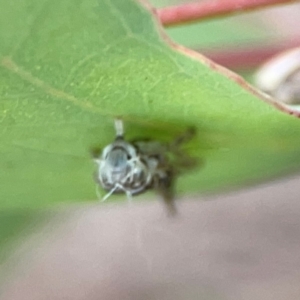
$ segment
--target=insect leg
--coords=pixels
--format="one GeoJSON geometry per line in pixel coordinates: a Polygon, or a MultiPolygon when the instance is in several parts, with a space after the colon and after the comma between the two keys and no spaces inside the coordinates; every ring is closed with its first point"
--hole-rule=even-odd
{"type": "Polygon", "coordinates": [[[117,183],[102,199],[101,202],[103,202],[107,200],[116,190],[116,189],[120,187],[117,183]]]}
{"type": "Polygon", "coordinates": [[[164,170],[160,170],[154,178],[154,182],[153,187],[162,198],[170,215],[174,216],[177,212],[177,211],[174,198],[174,182],[175,178],[174,173],[171,168],[164,170]]]}
{"type": "Polygon", "coordinates": [[[115,118],[114,124],[115,122],[116,137],[119,138],[123,138],[124,134],[124,130],[123,121],[121,119],[117,118],[116,120],[115,118]]]}
{"type": "Polygon", "coordinates": [[[125,191],[127,198],[130,203],[132,202],[132,193],[131,192],[127,190],[128,191],[125,191]]]}

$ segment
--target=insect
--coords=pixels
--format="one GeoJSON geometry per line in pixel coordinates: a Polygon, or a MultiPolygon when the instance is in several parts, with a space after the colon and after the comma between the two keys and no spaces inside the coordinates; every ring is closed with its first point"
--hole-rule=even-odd
{"type": "Polygon", "coordinates": [[[93,160],[97,163],[96,180],[108,193],[103,197],[102,201],[104,201],[110,196],[115,193],[125,193],[130,200],[133,196],[144,192],[149,189],[154,189],[160,193],[165,201],[172,210],[174,210],[173,201],[173,187],[175,171],[173,167],[168,160],[167,155],[168,150],[166,146],[157,141],[140,140],[133,142],[129,142],[125,140],[124,135],[123,123],[121,119],[115,119],[115,124],[116,136],[113,142],[104,148],[100,156],[95,156],[93,160]]]}
{"type": "Polygon", "coordinates": [[[123,122],[119,119],[115,119],[115,125],[116,135],[115,140],[104,148],[100,157],[94,159],[98,166],[96,177],[96,179],[108,193],[104,196],[103,201],[105,201],[108,197],[114,193],[125,193],[129,199],[133,196],[143,192],[151,187],[155,177],[165,177],[168,175],[158,168],[159,162],[159,158],[142,152],[137,145],[125,141],[124,137],[123,122]]]}

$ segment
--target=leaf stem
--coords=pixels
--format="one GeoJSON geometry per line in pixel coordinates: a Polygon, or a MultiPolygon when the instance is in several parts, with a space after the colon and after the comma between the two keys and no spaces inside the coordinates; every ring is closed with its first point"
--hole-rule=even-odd
{"type": "Polygon", "coordinates": [[[158,16],[164,26],[171,26],[178,25],[183,23],[192,22],[198,21],[207,18],[217,17],[231,14],[239,12],[243,12],[257,9],[265,7],[288,3],[294,3],[298,0],[208,0],[198,3],[189,3],[181,5],[168,7],[157,9],[158,16]]]}
{"type": "Polygon", "coordinates": [[[279,40],[272,43],[268,43],[264,45],[253,46],[245,45],[240,47],[216,49],[201,49],[199,48],[195,50],[200,52],[215,62],[227,68],[237,70],[255,68],[269,59],[273,56],[282,52],[300,46],[300,37],[295,36],[290,38],[286,39],[279,40]]]}

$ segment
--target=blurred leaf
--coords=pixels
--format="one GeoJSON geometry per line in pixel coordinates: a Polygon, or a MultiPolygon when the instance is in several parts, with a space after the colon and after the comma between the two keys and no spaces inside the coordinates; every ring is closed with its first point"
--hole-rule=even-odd
{"type": "Polygon", "coordinates": [[[41,212],[37,213],[37,212],[33,210],[31,211],[10,211],[0,212],[0,265],[4,261],[6,257],[10,255],[16,245],[16,240],[18,240],[18,243],[22,240],[26,239],[31,233],[35,231],[39,228],[42,228],[46,221],[46,220],[50,220],[50,213],[41,212]]]}
{"type": "Polygon", "coordinates": [[[257,24],[243,21],[239,18],[221,18],[223,19],[210,20],[183,26],[169,27],[167,31],[171,38],[178,43],[193,48],[201,49],[208,48],[218,48],[223,49],[232,46],[239,47],[247,45],[260,44],[271,38],[269,36],[262,28],[257,26],[257,24]]]}
{"type": "Polygon", "coordinates": [[[149,137],[164,141],[171,141],[191,125],[197,127],[197,137],[186,147],[189,154],[204,162],[204,166],[182,176],[178,182],[178,191],[183,193],[214,191],[268,178],[284,172],[289,172],[299,169],[300,139],[300,122],[296,118],[286,115],[260,100],[242,88],[236,83],[197,61],[176,51],[164,42],[157,32],[157,27],[149,12],[132,0],[52,0],[25,0],[16,2],[2,1],[0,5],[0,153],[0,208],[23,207],[32,208],[49,206],[56,203],[91,200],[96,198],[93,176],[94,167],[90,157],[90,148],[103,147],[114,138],[113,117],[122,116],[125,121],[127,137],[149,137]]]}
{"type": "MultiPolygon", "coordinates": [[[[273,41],[276,36],[277,32],[271,31],[269,27],[265,25],[265,19],[262,21],[258,13],[239,14],[237,13],[231,16],[224,17],[224,16],[204,20],[197,22],[168,27],[166,30],[168,34],[173,40],[182,45],[199,50],[204,49],[212,49],[217,48],[222,49],[234,46],[235,48],[256,44],[263,44],[267,41],[273,41]]],[[[180,5],[193,2],[190,0],[150,0],[153,6],[157,8],[180,5]]]]}

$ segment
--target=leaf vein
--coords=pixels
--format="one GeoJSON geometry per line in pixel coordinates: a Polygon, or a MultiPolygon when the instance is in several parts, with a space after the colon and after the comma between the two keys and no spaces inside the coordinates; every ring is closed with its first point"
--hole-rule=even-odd
{"type": "Polygon", "coordinates": [[[105,0],[105,1],[107,5],[110,9],[112,14],[114,15],[116,19],[120,21],[123,27],[123,28],[128,36],[134,36],[134,34],[123,15],[110,0],[105,0]]]}
{"type": "Polygon", "coordinates": [[[86,110],[103,114],[107,114],[109,113],[92,105],[90,102],[84,102],[78,99],[74,96],[53,87],[39,79],[35,77],[29,72],[21,68],[9,57],[3,57],[0,62],[0,65],[4,68],[17,75],[24,80],[37,87],[43,90],[48,94],[56,98],[62,99],[66,101],[70,102],[74,105],[86,110]]]}

